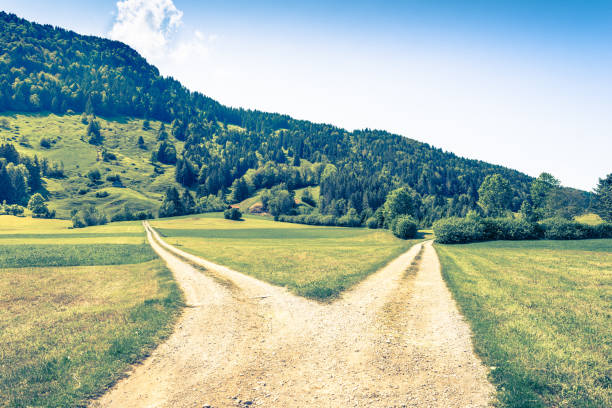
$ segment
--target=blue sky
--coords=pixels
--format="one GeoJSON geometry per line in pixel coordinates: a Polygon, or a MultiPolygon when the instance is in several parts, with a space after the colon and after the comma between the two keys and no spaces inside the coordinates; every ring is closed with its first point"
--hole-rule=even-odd
{"type": "Polygon", "coordinates": [[[591,190],[599,179],[612,170],[612,1],[370,1],[231,1],[131,0],[86,2],[70,0],[41,1],[3,0],[2,8],[26,18],[128,42],[166,75],[172,75],[193,90],[198,90],[226,104],[286,113],[298,118],[330,123],[351,129],[369,127],[392,131],[462,155],[513,167],[534,176],[545,170],[555,174],[564,185],[591,190]]]}

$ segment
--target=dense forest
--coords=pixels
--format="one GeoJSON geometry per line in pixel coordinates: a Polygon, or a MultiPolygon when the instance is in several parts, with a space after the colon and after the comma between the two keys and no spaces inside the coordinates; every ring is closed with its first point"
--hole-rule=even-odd
{"type": "MultiPolygon", "coordinates": [[[[285,115],[226,107],[197,92],[191,92],[174,79],[162,77],[157,69],[126,44],[96,37],[80,35],[60,28],[28,22],[13,15],[0,12],[0,111],[51,112],[58,114],[74,113],[107,117],[120,115],[164,121],[168,126],[159,129],[159,144],[150,157],[152,161],[176,165],[176,181],[197,195],[194,200],[238,202],[263,189],[274,196],[264,201],[264,208],[278,216],[296,217],[309,213],[364,222],[380,211],[388,194],[399,187],[408,187],[415,193],[415,216],[423,226],[446,216],[465,216],[469,211],[478,209],[478,189],[488,175],[499,174],[510,183],[509,209],[517,212],[528,197],[532,178],[518,171],[480,161],[466,159],[411,139],[382,131],[365,129],[351,132],[329,125],[297,120],[285,115]],[[293,196],[293,190],[308,186],[320,186],[320,199],[298,206],[293,196]],[[168,133],[186,144],[179,157],[167,137],[168,133]]],[[[577,214],[589,205],[589,193],[563,188],[563,198],[577,214]]],[[[21,164],[6,159],[0,167],[15,174],[21,164]]],[[[166,200],[164,214],[172,216],[166,200]]]]}

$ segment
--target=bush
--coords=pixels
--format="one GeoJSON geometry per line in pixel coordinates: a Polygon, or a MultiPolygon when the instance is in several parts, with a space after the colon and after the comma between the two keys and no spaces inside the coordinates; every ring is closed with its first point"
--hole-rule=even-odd
{"type": "Polygon", "coordinates": [[[543,236],[545,239],[558,240],[585,239],[590,238],[598,238],[599,230],[592,226],[573,221],[566,220],[566,219],[557,217],[544,220],[540,223],[543,229],[543,236]]]}
{"type": "Polygon", "coordinates": [[[481,220],[484,227],[484,240],[522,240],[537,239],[541,237],[541,232],[535,223],[531,223],[523,219],[499,218],[485,218],[481,220]]]}
{"type": "Polygon", "coordinates": [[[104,162],[108,162],[114,160],[118,159],[117,158],[115,154],[106,150],[103,150],[102,153],[102,158],[104,162]]]}
{"type": "Polygon", "coordinates": [[[39,143],[41,147],[47,149],[51,148],[51,140],[48,138],[45,137],[41,138],[39,143]]]}
{"type": "Polygon", "coordinates": [[[355,209],[351,208],[345,215],[341,217],[337,220],[337,224],[340,226],[351,227],[357,227],[361,226],[361,220],[357,213],[355,209]]]}
{"type": "Polygon", "coordinates": [[[23,216],[25,209],[26,208],[17,204],[6,204],[6,202],[4,202],[0,207],[0,215],[6,215],[23,216]]]}
{"type": "Polygon", "coordinates": [[[106,176],[106,180],[111,183],[112,183],[113,186],[118,187],[123,187],[123,186],[120,175],[116,173],[111,173],[106,176]]]}
{"type": "Polygon", "coordinates": [[[612,223],[602,223],[593,227],[594,231],[595,234],[597,238],[612,238],[612,223]]]}
{"type": "Polygon", "coordinates": [[[227,208],[227,204],[220,198],[214,195],[210,195],[208,196],[199,198],[196,204],[195,208],[195,212],[198,213],[212,212],[221,211],[227,208]]]}
{"type": "Polygon", "coordinates": [[[412,217],[408,216],[400,216],[395,219],[393,223],[393,234],[399,238],[403,239],[407,239],[414,238],[417,232],[417,223],[412,217]]]}
{"type": "Polygon", "coordinates": [[[115,222],[116,221],[128,221],[139,220],[152,219],[153,215],[150,210],[140,211],[133,212],[128,205],[125,205],[121,211],[116,214],[112,217],[111,221],[115,222]]]}
{"type": "Polygon", "coordinates": [[[106,191],[99,191],[95,193],[95,197],[100,198],[104,198],[109,196],[109,193],[106,191]]]}
{"type": "Polygon", "coordinates": [[[91,182],[96,183],[100,181],[101,179],[101,174],[99,170],[97,169],[92,169],[88,171],[87,176],[91,181],[91,182]]]}
{"type": "Polygon", "coordinates": [[[302,214],[294,216],[286,215],[280,215],[277,217],[277,221],[310,225],[333,226],[338,225],[338,220],[332,215],[323,215],[319,213],[313,213],[309,214],[302,214]]]}
{"type": "Polygon", "coordinates": [[[568,240],[598,238],[612,238],[612,224],[606,223],[595,226],[588,225],[558,217],[547,219],[539,223],[531,223],[524,219],[496,218],[457,218],[453,217],[439,220],[434,223],[433,227],[437,242],[446,244],[461,243],[489,240],[526,240],[535,239],[568,240]]]}
{"type": "Polygon", "coordinates": [[[237,208],[231,208],[224,211],[224,217],[225,219],[234,220],[240,220],[242,216],[242,215],[241,211],[237,208]]]}
{"type": "Polygon", "coordinates": [[[463,243],[481,241],[485,239],[485,228],[483,222],[477,218],[466,219],[466,218],[451,217],[438,220],[433,224],[433,229],[436,237],[436,241],[445,244],[463,243]]]}
{"type": "Polygon", "coordinates": [[[108,219],[105,214],[99,211],[93,206],[88,206],[80,210],[72,212],[72,220],[74,228],[82,228],[87,226],[102,225],[107,223],[108,219]]]}
{"type": "Polygon", "coordinates": [[[378,223],[379,225],[378,219],[374,217],[371,217],[366,220],[366,226],[371,229],[376,229],[379,227],[378,223]]]}
{"type": "Polygon", "coordinates": [[[38,218],[54,218],[55,214],[55,211],[49,211],[43,196],[39,193],[35,193],[30,199],[28,203],[28,208],[32,213],[33,217],[38,218]]]}

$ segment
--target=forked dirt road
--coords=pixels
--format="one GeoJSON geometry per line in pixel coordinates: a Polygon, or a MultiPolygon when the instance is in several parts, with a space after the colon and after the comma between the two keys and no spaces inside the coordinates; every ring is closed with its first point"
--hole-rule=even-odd
{"type": "Polygon", "coordinates": [[[469,329],[459,313],[441,277],[439,262],[431,243],[418,244],[330,304],[323,304],[295,296],[282,288],[276,287],[186,253],[165,243],[146,223],[148,240],[154,249],[166,262],[184,291],[188,305],[170,338],[156,349],[152,355],[100,399],[91,404],[95,407],[311,407],[484,407],[490,405],[493,388],[487,381],[485,368],[473,353],[469,329]],[[406,271],[416,256],[416,266],[406,271]]]}

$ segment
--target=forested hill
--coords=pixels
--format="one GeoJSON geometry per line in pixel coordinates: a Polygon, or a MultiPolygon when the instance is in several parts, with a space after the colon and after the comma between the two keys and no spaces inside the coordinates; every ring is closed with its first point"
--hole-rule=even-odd
{"type": "MultiPolygon", "coordinates": [[[[418,194],[420,219],[427,223],[445,215],[462,215],[476,206],[478,188],[487,174],[499,173],[513,186],[512,210],[517,210],[527,195],[531,178],[520,172],[480,161],[464,159],[417,141],[382,131],[364,130],[350,132],[333,126],[292,119],[288,116],[226,107],[197,92],[191,92],[174,79],[160,76],[159,71],[126,44],[97,37],[80,35],[60,28],[29,22],[14,15],[0,12],[0,111],[53,113],[59,115],[83,113],[108,118],[123,116],[163,121],[169,129],[160,129],[159,142],[151,160],[176,165],[176,180],[202,197],[216,195],[224,199],[238,201],[260,189],[280,185],[289,191],[306,186],[320,185],[320,199],[314,205],[314,211],[339,217],[350,212],[364,219],[380,207],[389,191],[400,186],[411,186],[418,194]],[[173,140],[185,143],[174,158],[173,140]]],[[[97,142],[103,150],[105,141],[101,138],[97,142]]]]}

